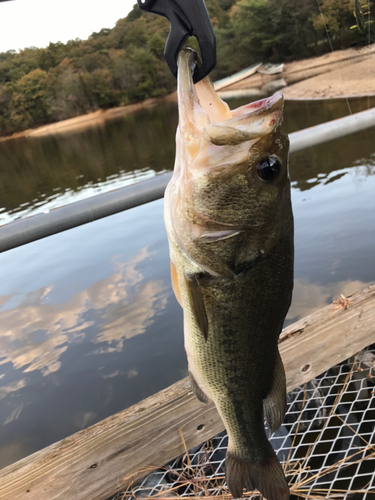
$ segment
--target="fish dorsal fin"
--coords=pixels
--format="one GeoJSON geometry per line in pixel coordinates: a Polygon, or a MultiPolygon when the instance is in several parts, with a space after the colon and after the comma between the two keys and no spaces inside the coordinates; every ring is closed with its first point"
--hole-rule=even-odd
{"type": "Polygon", "coordinates": [[[187,276],[185,273],[185,281],[186,287],[188,294],[188,298],[190,306],[192,313],[201,332],[206,341],[208,337],[208,321],[205,306],[201,289],[197,275],[187,276]]]}
{"type": "Polygon", "coordinates": [[[182,301],[181,294],[178,281],[178,277],[176,269],[171,260],[170,263],[170,268],[172,287],[173,291],[177,300],[181,307],[182,307],[182,301]]]}
{"type": "Polygon", "coordinates": [[[286,384],[285,371],[278,349],[275,363],[273,384],[271,389],[263,403],[264,415],[271,432],[276,432],[282,424],[286,410],[286,384]]]}

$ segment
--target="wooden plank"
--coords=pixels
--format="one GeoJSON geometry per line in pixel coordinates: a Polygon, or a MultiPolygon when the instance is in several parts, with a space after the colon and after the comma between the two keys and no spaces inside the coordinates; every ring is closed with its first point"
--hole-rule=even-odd
{"type": "MultiPolygon", "coordinates": [[[[205,405],[197,401],[189,390],[188,381],[185,379],[134,406],[104,420],[40,451],[0,471],[0,500],[103,500],[123,488],[127,476],[147,467],[157,467],[182,454],[184,450],[179,429],[181,427],[188,449],[212,437],[224,428],[213,404],[205,405]]],[[[353,295],[348,310],[330,305],[295,323],[283,331],[280,341],[280,350],[286,369],[288,392],[354,354],[375,341],[375,285],[353,295]]]]}

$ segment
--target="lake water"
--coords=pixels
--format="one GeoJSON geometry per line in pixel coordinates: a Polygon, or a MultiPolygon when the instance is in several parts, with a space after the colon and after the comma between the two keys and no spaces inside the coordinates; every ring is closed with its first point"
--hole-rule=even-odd
{"type": "MultiPolygon", "coordinates": [[[[183,345],[182,312],[171,291],[167,241],[162,219],[163,201],[154,202],[0,254],[0,468],[5,466],[135,403],[186,376],[187,366],[183,345]]],[[[347,295],[375,281],[375,129],[369,130],[291,155],[290,167],[295,225],[295,292],[287,324],[329,303],[341,294],[347,295]]],[[[127,184],[173,168],[177,111],[175,103],[168,103],[74,135],[51,138],[22,139],[0,143],[0,224],[127,184]]],[[[285,112],[285,127],[290,132],[348,114],[346,101],[287,102],[285,112]]],[[[353,112],[367,108],[368,99],[350,100],[353,112]]]]}

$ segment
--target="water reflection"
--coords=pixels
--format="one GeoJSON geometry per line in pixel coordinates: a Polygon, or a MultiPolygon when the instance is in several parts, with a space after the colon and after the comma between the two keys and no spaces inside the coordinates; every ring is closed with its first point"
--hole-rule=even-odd
{"type": "MultiPolygon", "coordinates": [[[[94,344],[106,344],[92,353],[119,351],[123,349],[124,340],[142,334],[151,323],[154,315],[165,307],[167,299],[164,286],[160,280],[143,283],[143,276],[138,266],[146,259],[152,257],[146,246],[132,259],[125,263],[113,258],[114,273],[109,277],[94,284],[82,292],[73,296],[63,304],[50,304],[50,296],[53,286],[47,286],[29,293],[19,305],[0,312],[0,348],[2,357],[0,365],[11,363],[14,369],[21,369],[25,373],[40,370],[44,377],[56,371],[61,367],[61,356],[68,348],[68,344],[82,342],[94,324],[99,332],[90,338],[94,344]]],[[[8,303],[4,301],[3,308],[8,303]]]]}
{"type": "Polygon", "coordinates": [[[162,219],[162,201],[159,201],[35,243],[0,255],[0,266],[3,278],[0,282],[1,305],[0,316],[0,468],[130,405],[186,375],[186,361],[183,349],[181,312],[173,297],[170,284],[166,242],[162,219]]]}
{"type": "MultiPolygon", "coordinates": [[[[0,142],[0,224],[22,217],[47,210],[146,178],[174,167],[174,139],[177,122],[177,105],[173,102],[167,102],[162,105],[127,115],[102,125],[66,135],[62,134],[48,137],[36,137],[0,142]]],[[[345,99],[320,101],[287,101],[285,105],[284,122],[288,133],[350,114],[345,99]]],[[[304,166],[300,182],[314,177],[308,169],[312,168],[319,173],[326,173],[336,169],[342,161],[346,162],[347,158],[339,150],[336,157],[330,153],[330,145],[326,144],[320,149],[308,150],[298,153],[296,162],[304,166]],[[318,150],[318,158],[314,156],[318,150]]],[[[363,148],[369,149],[369,131],[357,135],[355,142],[350,141],[348,154],[355,160],[360,156],[368,157],[363,148]]],[[[350,98],[351,109],[356,112],[375,105],[375,98],[350,98]]],[[[248,102],[247,99],[228,101],[232,109],[248,102]]]]}
{"type": "Polygon", "coordinates": [[[10,383],[1,387],[0,388],[0,399],[2,399],[12,392],[17,391],[22,388],[25,387],[26,383],[26,379],[22,379],[22,380],[15,382],[10,383]]]}
{"type": "Polygon", "coordinates": [[[177,122],[177,110],[176,103],[168,103],[149,109],[144,109],[109,122],[104,126],[99,126],[71,134],[46,137],[33,137],[0,142],[0,222],[4,223],[15,218],[58,206],[127,184],[173,168],[174,158],[174,139],[177,122]]]}
{"type": "Polygon", "coordinates": [[[326,285],[311,282],[305,278],[297,278],[294,282],[294,299],[286,317],[285,325],[288,325],[322,308],[342,295],[347,296],[370,285],[372,282],[364,282],[357,280],[349,280],[329,283],[326,285]]]}
{"type": "MultiPolygon", "coordinates": [[[[82,293],[75,295],[67,302],[57,305],[48,304],[48,292],[52,289],[40,290],[25,299],[19,306],[0,313],[0,347],[2,358],[0,365],[11,364],[6,370],[15,369],[27,373],[37,370],[46,376],[60,369],[62,354],[68,349],[69,345],[81,342],[87,337],[93,345],[88,355],[123,351],[125,340],[141,334],[152,324],[154,316],[165,308],[169,293],[168,284],[161,281],[152,281],[142,284],[143,275],[134,267],[150,256],[148,249],[144,247],[131,263],[114,263],[115,273],[110,277],[95,284],[82,293]],[[93,334],[90,328],[94,325],[97,333],[93,334]],[[98,348],[95,345],[105,343],[98,348]],[[88,316],[94,319],[88,321],[88,316]]],[[[294,286],[294,300],[287,316],[287,324],[295,321],[323,307],[342,294],[346,296],[371,284],[357,280],[350,280],[333,282],[323,285],[311,282],[305,278],[296,278],[294,286]]],[[[105,380],[123,375],[131,379],[139,374],[137,369],[107,371],[110,367],[101,368],[101,377],[105,380]]],[[[25,387],[27,379],[23,379],[0,387],[0,399],[4,398],[10,393],[25,387]]],[[[17,419],[23,407],[22,405],[14,410],[12,417],[8,417],[4,424],[17,419]]]]}
{"type": "Polygon", "coordinates": [[[353,171],[358,180],[366,178],[375,174],[374,129],[372,128],[352,135],[348,138],[343,138],[320,145],[319,147],[311,148],[292,154],[290,160],[290,171],[293,187],[297,188],[302,191],[306,191],[319,184],[328,184],[333,182],[349,172],[343,170],[347,167],[357,167],[353,171]]]}

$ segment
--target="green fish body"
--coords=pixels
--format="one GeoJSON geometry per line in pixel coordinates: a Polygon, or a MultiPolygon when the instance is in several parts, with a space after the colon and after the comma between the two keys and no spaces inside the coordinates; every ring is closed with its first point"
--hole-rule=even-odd
{"type": "Polygon", "coordinates": [[[267,438],[264,426],[264,416],[271,430],[275,432],[282,422],[286,406],[286,392],[284,368],[278,350],[278,338],[291,301],[293,282],[293,221],[288,170],[289,139],[281,132],[283,98],[280,92],[271,97],[231,111],[217,95],[208,76],[196,85],[192,81],[195,59],[193,51],[187,50],[180,53],[178,64],[179,125],[176,138],[176,160],[174,173],[165,195],[165,222],[170,246],[172,286],[184,312],[184,335],[192,389],[202,402],[213,401],[225,425],[229,439],[226,461],[226,480],[232,495],[237,498],[241,497],[244,489],[257,489],[269,500],[285,500],[289,498],[289,491],[281,466],[267,438]]]}

